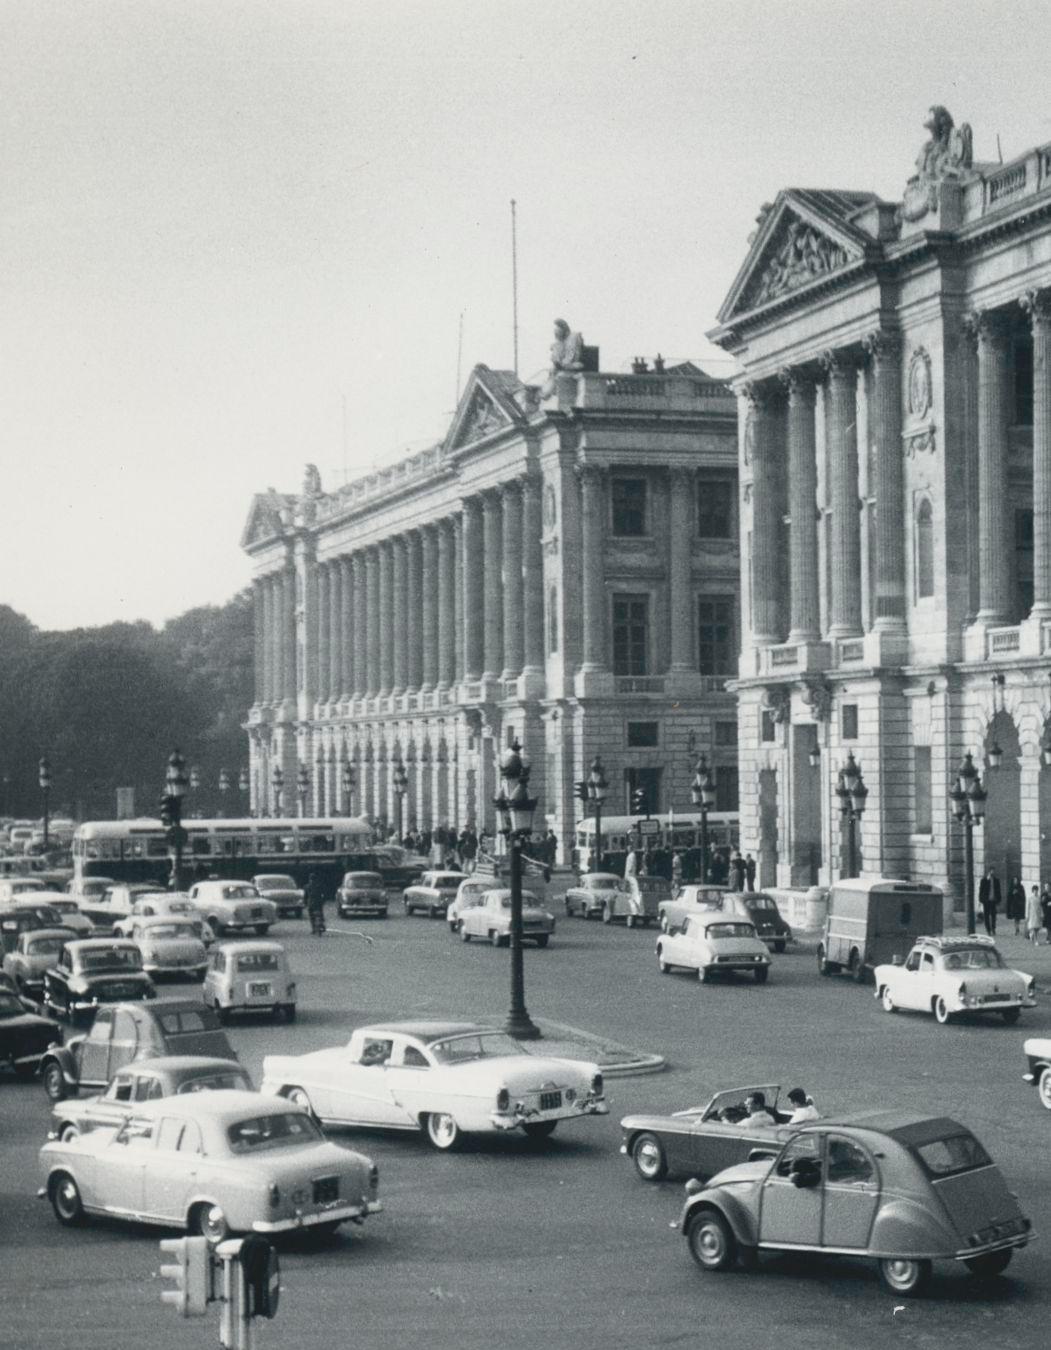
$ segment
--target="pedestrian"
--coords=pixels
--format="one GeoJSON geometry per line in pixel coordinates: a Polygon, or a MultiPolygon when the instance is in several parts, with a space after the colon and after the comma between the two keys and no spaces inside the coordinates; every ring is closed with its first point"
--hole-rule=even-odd
{"type": "Polygon", "coordinates": [[[1039,945],[1039,935],[1040,929],[1043,925],[1043,914],[1041,908],[1039,887],[1035,883],[1030,889],[1029,895],[1027,900],[1025,917],[1026,935],[1027,940],[1034,945],[1039,945]]]}
{"type": "Polygon", "coordinates": [[[631,848],[626,857],[624,869],[624,874],[625,878],[630,878],[638,875],[638,856],[635,849],[631,848]]]}
{"type": "Polygon", "coordinates": [[[1014,922],[1014,934],[1019,936],[1021,922],[1025,919],[1026,909],[1026,897],[1025,890],[1018,877],[1013,877],[1007,891],[1005,915],[1008,920],[1014,922]]]}
{"type": "Polygon", "coordinates": [[[994,869],[990,867],[979,883],[979,903],[982,910],[983,922],[987,935],[995,936],[997,912],[1001,902],[1001,885],[994,869]]]}
{"type": "Polygon", "coordinates": [[[683,881],[683,861],[682,854],[677,850],[673,855],[671,865],[671,879],[673,895],[678,893],[683,881]]]}
{"type": "Polygon", "coordinates": [[[549,866],[554,866],[556,861],[557,856],[558,844],[557,837],[553,830],[549,827],[544,841],[545,859],[549,866]]]}
{"type": "Polygon", "coordinates": [[[324,904],[325,900],[324,889],[320,877],[313,871],[309,874],[305,891],[305,895],[312,934],[320,936],[325,934],[324,904]]]}
{"type": "Polygon", "coordinates": [[[737,848],[735,848],[731,857],[729,867],[729,878],[731,889],[738,892],[743,892],[745,886],[746,866],[745,861],[737,848]]]}
{"type": "Polygon", "coordinates": [[[1040,899],[1041,914],[1045,931],[1045,937],[1047,942],[1051,943],[1051,883],[1045,882],[1042,891],[1040,899]]]}
{"type": "Polygon", "coordinates": [[[755,891],[756,866],[756,862],[752,854],[748,853],[745,858],[745,873],[746,887],[749,892],[755,891]]]}

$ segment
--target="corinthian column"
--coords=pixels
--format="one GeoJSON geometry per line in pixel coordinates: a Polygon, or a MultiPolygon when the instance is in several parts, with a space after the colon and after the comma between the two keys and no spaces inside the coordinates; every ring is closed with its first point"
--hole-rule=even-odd
{"type": "Polygon", "coordinates": [[[670,670],[676,673],[698,668],[693,655],[693,633],[692,542],[696,532],[693,526],[693,495],[696,479],[692,471],[676,466],[669,474],[670,499],[669,506],[669,605],[670,627],[670,670]]]}
{"type": "Polygon", "coordinates": [[[259,582],[261,598],[262,615],[261,622],[261,702],[271,702],[274,697],[273,626],[274,622],[273,603],[274,590],[272,578],[266,575],[259,582]]]}
{"type": "Polygon", "coordinates": [[[985,311],[969,315],[969,327],[977,342],[978,388],[979,563],[980,567],[978,623],[993,625],[1007,622],[1010,606],[1009,552],[1013,544],[1007,533],[1007,507],[1008,413],[1010,394],[1010,374],[1007,332],[999,315],[985,311]]]}
{"type": "Polygon", "coordinates": [[[496,679],[500,674],[503,662],[502,505],[499,493],[486,493],[483,498],[484,580],[484,679],[496,679]]]}
{"type": "Polygon", "coordinates": [[[875,449],[874,479],[876,510],[874,628],[880,631],[904,632],[905,622],[905,570],[904,485],[901,428],[902,405],[900,339],[896,333],[877,331],[863,341],[872,366],[872,397],[870,405],[875,449]]]}
{"type": "Polygon", "coordinates": [[[381,688],[380,566],[380,550],[378,546],[372,546],[366,552],[367,580],[367,644],[368,693],[371,698],[377,696],[381,688]]]}
{"type": "MultiPolygon", "coordinates": [[[[465,569],[464,564],[467,551],[465,542],[466,530],[466,510],[454,518],[454,563],[454,589],[456,609],[458,618],[455,631],[455,666],[457,683],[466,679],[468,667],[467,653],[468,620],[467,615],[465,569]]],[[[481,664],[477,668],[480,673],[481,664]]],[[[480,576],[478,582],[480,588],[480,576]]]]}
{"type": "Polygon", "coordinates": [[[543,619],[544,610],[541,506],[541,481],[537,475],[529,475],[524,480],[522,490],[524,637],[524,658],[525,670],[542,674],[545,665],[543,619]]]}
{"type": "Polygon", "coordinates": [[[394,682],[393,659],[394,653],[393,590],[393,562],[391,541],[387,540],[378,545],[379,575],[379,602],[378,625],[380,653],[380,692],[385,695],[391,692],[394,682]]]}
{"type": "Polygon", "coordinates": [[[424,642],[424,626],[422,562],[422,545],[419,531],[411,531],[406,537],[407,596],[406,663],[406,680],[408,689],[419,690],[423,684],[424,642]]]}
{"type": "Polygon", "coordinates": [[[341,633],[340,682],[341,696],[344,701],[352,698],[356,687],[355,664],[355,596],[356,588],[354,559],[350,556],[345,556],[340,560],[341,578],[342,610],[340,627],[341,633]]]}
{"type": "Polygon", "coordinates": [[[254,578],[251,584],[253,617],[253,703],[260,704],[265,697],[263,689],[265,654],[264,582],[259,578],[254,578]]]}
{"type": "Polygon", "coordinates": [[[519,482],[508,482],[502,490],[503,528],[503,642],[504,666],[501,677],[506,680],[516,678],[521,671],[524,640],[523,623],[523,506],[521,488],[519,482]]]}
{"type": "Polygon", "coordinates": [[[422,687],[426,690],[432,690],[438,682],[439,654],[439,625],[449,623],[452,618],[444,612],[440,593],[439,530],[433,526],[427,526],[422,531],[422,687]]]}
{"type": "Polygon", "coordinates": [[[329,605],[330,571],[327,563],[318,563],[315,568],[317,592],[316,659],[316,682],[315,697],[321,702],[327,701],[329,691],[330,610],[329,605]]]}
{"type": "Polygon", "coordinates": [[[824,354],[823,363],[827,372],[827,429],[832,517],[831,538],[831,595],[829,636],[835,638],[855,637],[861,634],[860,527],[856,425],[856,367],[847,353],[835,351],[824,354]]]}
{"type": "Polygon", "coordinates": [[[361,699],[369,688],[369,609],[368,586],[369,560],[367,551],[358,551],[354,556],[354,611],[353,634],[354,658],[354,696],[361,699]]]}
{"type": "Polygon", "coordinates": [[[407,637],[408,617],[407,594],[407,569],[406,540],[399,536],[391,542],[392,568],[393,652],[392,656],[393,688],[392,692],[401,694],[407,687],[407,637]]]}
{"type": "Polygon", "coordinates": [[[805,643],[817,641],[820,635],[819,612],[817,512],[816,498],[817,478],[815,427],[815,392],[813,380],[798,368],[782,371],[781,379],[788,392],[788,508],[790,519],[790,631],[787,639],[791,643],[805,643]]]}
{"type": "Polygon", "coordinates": [[[342,625],[343,611],[343,596],[342,589],[343,575],[340,559],[335,559],[328,564],[329,576],[329,661],[328,696],[330,701],[337,702],[342,695],[342,665],[343,635],[342,625]]]}
{"type": "Polygon", "coordinates": [[[779,491],[781,455],[783,451],[783,425],[782,406],[772,384],[753,384],[743,390],[751,406],[750,454],[753,480],[751,579],[752,583],[751,610],[752,641],[756,646],[778,643],[783,633],[779,599],[779,587],[782,565],[780,545],[781,523],[783,512],[779,491]]]}
{"type": "Polygon", "coordinates": [[[1051,295],[1047,292],[1028,291],[1021,301],[1030,318],[1033,338],[1033,473],[1034,595],[1031,617],[1042,619],[1051,618],[1051,295]]]}
{"type": "Polygon", "coordinates": [[[594,465],[584,465],[578,470],[581,488],[583,600],[583,657],[582,670],[589,672],[606,671],[608,667],[607,627],[604,544],[606,513],[606,476],[604,470],[594,465]]]}
{"type": "Polygon", "coordinates": [[[295,700],[297,691],[296,582],[295,566],[291,558],[282,573],[280,588],[281,602],[278,638],[282,671],[282,688],[284,699],[295,700]]]}
{"type": "Polygon", "coordinates": [[[438,687],[447,688],[455,684],[457,677],[457,636],[463,627],[456,581],[457,549],[456,529],[453,520],[439,521],[437,536],[437,571],[438,585],[435,606],[435,631],[437,650],[436,680],[438,687]]]}
{"type": "Polygon", "coordinates": [[[482,509],[480,499],[470,498],[464,502],[462,520],[462,588],[463,602],[462,623],[464,647],[464,678],[469,681],[479,680],[484,668],[485,653],[483,633],[484,623],[488,617],[484,614],[485,596],[483,581],[482,509]]]}

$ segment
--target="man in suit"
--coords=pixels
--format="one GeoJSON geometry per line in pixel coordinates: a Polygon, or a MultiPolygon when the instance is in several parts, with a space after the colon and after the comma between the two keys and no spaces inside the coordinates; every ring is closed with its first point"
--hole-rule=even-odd
{"type": "Polygon", "coordinates": [[[1001,900],[1001,891],[1000,882],[993,868],[990,867],[980,883],[978,897],[986,933],[993,936],[996,932],[996,916],[1001,900]]]}

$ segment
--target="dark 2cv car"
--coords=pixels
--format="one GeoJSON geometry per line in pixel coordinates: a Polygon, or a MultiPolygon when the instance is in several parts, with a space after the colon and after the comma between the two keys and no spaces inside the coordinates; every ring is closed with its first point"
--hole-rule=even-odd
{"type": "Polygon", "coordinates": [[[9,1067],[20,1077],[30,1077],[35,1074],[44,1056],[61,1038],[61,1031],[57,1024],[30,1011],[19,997],[5,987],[0,987],[0,1068],[9,1067]]]}
{"type": "Polygon", "coordinates": [[[679,1225],[697,1265],[708,1271],[723,1271],[739,1260],[744,1267],[754,1267],[759,1251],[787,1251],[858,1256],[876,1259],[883,1283],[899,1298],[918,1294],[929,1280],[933,1259],[960,1261],[978,1278],[991,1278],[1006,1269],[1016,1248],[1024,1247],[1032,1237],[1031,1224],[981,1144],[965,1126],[950,1118],[884,1111],[813,1123],[796,1131],[775,1157],[758,1158],[721,1171],[707,1185],[691,1182],[679,1225]]]}
{"type": "Polygon", "coordinates": [[[201,1055],[236,1061],[237,1057],[213,1010],[192,1000],[165,1000],[148,1004],[130,1003],[100,1007],[90,1031],[48,1051],[40,1067],[46,1094],[53,1103],[77,1094],[82,1088],[100,1092],[123,1067],[138,1060],[171,1055],[201,1055]]]}
{"type": "Polygon", "coordinates": [[[87,939],[68,942],[59,954],[57,962],[44,972],[44,1005],[58,1015],[73,1021],[89,1019],[100,1004],[136,999],[153,999],[156,995],[155,986],[143,968],[142,955],[137,945],[131,941],[116,939],[87,939]]]}

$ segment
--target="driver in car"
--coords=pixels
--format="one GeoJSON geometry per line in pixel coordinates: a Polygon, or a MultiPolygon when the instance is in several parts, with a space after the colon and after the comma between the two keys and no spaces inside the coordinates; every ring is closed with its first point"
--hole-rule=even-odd
{"type": "Polygon", "coordinates": [[[745,1100],[746,1116],[741,1123],[744,1128],[764,1127],[778,1123],[774,1113],[766,1106],[765,1095],[760,1090],[749,1095],[745,1100]]]}
{"type": "Polygon", "coordinates": [[[363,1049],[360,1062],[365,1066],[385,1064],[391,1055],[392,1045],[391,1041],[371,1040],[366,1043],[363,1049]]]}

